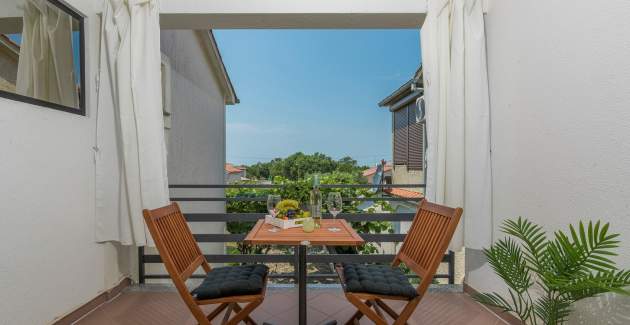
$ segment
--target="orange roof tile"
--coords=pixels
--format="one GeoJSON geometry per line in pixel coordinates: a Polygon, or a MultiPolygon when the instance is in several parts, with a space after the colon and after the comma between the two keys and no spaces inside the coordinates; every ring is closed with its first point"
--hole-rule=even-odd
{"type": "MultiPolygon", "coordinates": [[[[372,175],[376,173],[377,169],[377,166],[373,167],[372,167],[363,171],[363,177],[367,177],[372,175]]],[[[390,165],[386,165],[384,169],[385,172],[390,171],[392,170],[392,166],[390,165]]]]}
{"type": "Polygon", "coordinates": [[[225,165],[225,171],[229,174],[237,173],[241,173],[243,170],[243,169],[236,167],[233,164],[227,163],[225,165]]]}
{"type": "Polygon", "coordinates": [[[384,190],[385,192],[395,196],[406,198],[422,198],[424,197],[422,193],[405,189],[401,188],[389,188],[384,190]]]}

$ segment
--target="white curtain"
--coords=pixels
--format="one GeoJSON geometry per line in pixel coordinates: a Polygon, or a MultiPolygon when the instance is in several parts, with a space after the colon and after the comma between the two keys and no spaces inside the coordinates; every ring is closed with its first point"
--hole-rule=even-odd
{"type": "Polygon", "coordinates": [[[153,209],[169,203],[164,127],[162,109],[161,66],[159,14],[159,4],[157,0],[105,0],[102,19],[100,61],[100,73],[98,89],[97,131],[95,151],[96,167],[96,241],[118,241],[125,245],[153,245],[146,229],[142,215],[142,208],[153,209]]]}
{"type": "Polygon", "coordinates": [[[491,243],[492,231],[492,199],[490,133],[490,114],[485,43],[484,19],[481,0],[430,0],[426,20],[421,31],[427,126],[427,198],[432,201],[450,206],[464,207],[464,214],[450,248],[457,251],[463,246],[476,249],[486,247],[491,243]]]}
{"type": "Polygon", "coordinates": [[[23,7],[23,27],[17,75],[16,90],[18,94],[32,97],[71,107],[78,107],[78,93],[73,61],[72,26],[73,18],[58,8],[50,4],[45,0],[26,0],[23,7]]]}

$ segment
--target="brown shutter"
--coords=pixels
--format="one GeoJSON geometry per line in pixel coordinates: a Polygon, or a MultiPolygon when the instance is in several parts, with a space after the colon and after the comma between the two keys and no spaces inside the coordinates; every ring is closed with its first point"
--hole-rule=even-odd
{"type": "Polygon", "coordinates": [[[408,156],[408,170],[423,170],[423,155],[424,151],[423,134],[424,125],[419,121],[419,117],[416,117],[417,111],[417,104],[415,103],[410,105],[408,110],[409,130],[408,134],[409,138],[408,143],[409,143],[408,156]]]}
{"type": "Polygon", "coordinates": [[[394,112],[393,116],[394,118],[394,153],[393,157],[395,165],[407,165],[408,161],[408,145],[409,147],[408,138],[409,131],[408,118],[408,107],[404,107],[394,112]]]}

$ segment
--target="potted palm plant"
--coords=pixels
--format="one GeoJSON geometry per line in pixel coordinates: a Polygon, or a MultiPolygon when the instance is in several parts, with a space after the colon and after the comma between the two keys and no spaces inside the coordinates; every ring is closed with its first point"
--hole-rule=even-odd
{"type": "Polygon", "coordinates": [[[619,246],[618,235],[609,233],[609,223],[603,224],[599,222],[580,223],[577,227],[570,225],[568,235],[561,231],[555,232],[553,238],[548,239],[541,226],[520,217],[516,220],[506,220],[500,230],[509,236],[483,250],[492,269],[508,285],[508,294],[503,296],[495,292],[478,294],[473,297],[481,303],[512,313],[526,324],[561,324],[566,322],[574,303],[579,300],[607,292],[614,292],[626,295],[630,293],[623,288],[630,285],[630,270],[619,270],[611,257],[617,254],[613,251],[619,246]]]}

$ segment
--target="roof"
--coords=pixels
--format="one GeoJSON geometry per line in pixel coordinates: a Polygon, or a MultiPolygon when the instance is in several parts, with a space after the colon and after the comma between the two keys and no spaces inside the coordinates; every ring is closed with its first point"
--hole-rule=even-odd
{"type": "Polygon", "coordinates": [[[423,89],[421,88],[417,88],[418,84],[422,88],[423,83],[423,71],[421,65],[416,71],[413,77],[408,81],[402,85],[396,90],[378,103],[379,107],[388,107],[412,95],[415,95],[412,97],[418,97],[423,93],[423,89]],[[412,85],[416,85],[416,88],[412,87],[412,85]]]}
{"type": "Polygon", "coordinates": [[[237,167],[232,164],[228,163],[225,164],[225,169],[226,173],[230,174],[239,173],[243,172],[245,170],[241,167],[237,167]]]}
{"type": "Polygon", "coordinates": [[[9,37],[3,34],[0,34],[0,46],[9,50],[11,54],[12,54],[17,57],[19,54],[20,50],[20,46],[9,38],[9,37]]]}
{"type": "Polygon", "coordinates": [[[391,195],[400,197],[405,198],[422,198],[424,197],[422,193],[401,188],[388,188],[383,191],[391,195]]]}
{"type": "MultiPolygon", "coordinates": [[[[376,167],[372,167],[363,171],[363,177],[367,177],[372,175],[376,173],[378,166],[374,166],[376,167]]],[[[392,169],[392,165],[390,164],[386,164],[384,170],[384,172],[391,171],[392,169]]]]}
{"type": "Polygon", "coordinates": [[[200,32],[207,36],[202,38],[204,39],[211,59],[214,67],[217,72],[222,88],[226,92],[225,97],[225,101],[226,105],[232,105],[240,103],[240,101],[236,94],[234,87],[225,66],[215,38],[211,29],[206,32],[200,32]]]}

